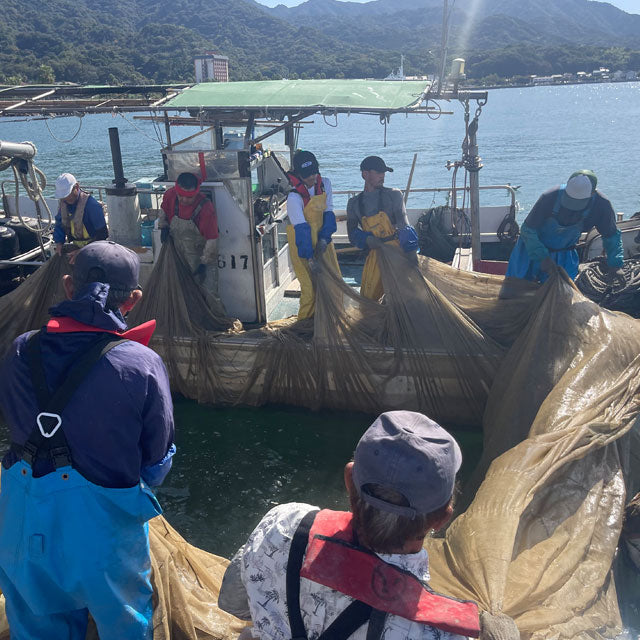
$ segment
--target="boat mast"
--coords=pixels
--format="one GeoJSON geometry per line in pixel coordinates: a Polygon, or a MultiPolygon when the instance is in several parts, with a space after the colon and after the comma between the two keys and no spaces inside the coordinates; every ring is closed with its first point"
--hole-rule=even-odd
{"type": "Polygon", "coordinates": [[[440,94],[444,93],[445,87],[446,57],[447,59],[448,31],[449,12],[448,9],[448,0],[443,0],[443,21],[442,26],[441,49],[441,57],[438,82],[438,93],[440,94]]]}

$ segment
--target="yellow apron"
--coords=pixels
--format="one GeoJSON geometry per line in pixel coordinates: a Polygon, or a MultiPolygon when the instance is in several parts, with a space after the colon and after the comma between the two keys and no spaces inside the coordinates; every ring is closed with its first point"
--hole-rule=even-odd
{"type": "MultiPolygon", "coordinates": [[[[378,263],[377,250],[370,250],[364,265],[362,275],[360,292],[362,296],[376,301],[380,299],[384,293],[381,274],[378,263]]],[[[361,222],[362,229],[366,232],[370,232],[375,236],[379,238],[385,238],[395,235],[396,229],[384,211],[380,211],[372,216],[366,216],[362,217],[361,222]]],[[[400,247],[398,239],[394,239],[385,243],[392,246],[400,247]]]]}
{"type": "MultiPolygon", "coordinates": [[[[294,226],[290,224],[286,228],[290,255],[294,270],[300,284],[301,293],[298,319],[305,319],[313,316],[315,308],[315,294],[307,260],[299,257],[295,240],[295,233],[294,226]]],[[[303,211],[306,222],[310,225],[311,229],[312,246],[315,248],[317,241],[317,235],[323,224],[323,216],[326,206],[326,193],[312,196],[303,211]]],[[[324,264],[331,269],[341,278],[341,274],[333,242],[329,244],[323,256],[324,264]]]]}
{"type": "Polygon", "coordinates": [[[91,238],[83,222],[85,206],[90,194],[80,190],[73,215],[69,211],[67,204],[62,199],[59,202],[63,229],[71,242],[78,247],[82,248],[90,242],[91,238]]]}

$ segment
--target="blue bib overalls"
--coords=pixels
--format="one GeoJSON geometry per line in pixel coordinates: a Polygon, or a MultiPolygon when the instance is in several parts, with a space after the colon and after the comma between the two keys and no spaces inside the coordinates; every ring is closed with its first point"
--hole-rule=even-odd
{"type": "Polygon", "coordinates": [[[143,483],[127,488],[106,488],[90,482],[73,468],[73,452],[69,450],[64,433],[64,407],[87,372],[107,350],[123,341],[114,336],[105,337],[79,358],[62,386],[52,395],[46,387],[39,348],[38,332],[28,342],[33,382],[41,412],[26,445],[11,445],[23,458],[8,469],[2,468],[0,492],[0,587],[4,593],[12,640],[85,640],[89,611],[96,622],[101,640],[139,640],[152,638],[152,593],[148,530],[148,520],[162,512],[153,494],[143,483]],[[40,477],[33,477],[32,467],[35,459],[50,457],[55,470],[40,477]]]}

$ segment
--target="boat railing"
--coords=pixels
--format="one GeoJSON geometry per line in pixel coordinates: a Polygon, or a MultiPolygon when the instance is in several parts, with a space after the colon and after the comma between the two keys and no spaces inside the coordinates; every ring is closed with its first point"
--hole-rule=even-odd
{"type": "MultiPolygon", "coordinates": [[[[415,194],[428,193],[446,193],[450,203],[457,205],[459,193],[469,193],[471,187],[452,187],[447,187],[410,188],[407,200],[407,205],[409,205],[411,196],[415,194]]],[[[502,190],[506,191],[510,198],[510,207],[515,214],[517,207],[516,192],[518,188],[508,184],[503,185],[487,185],[479,187],[481,191],[491,191],[502,190]]],[[[333,196],[347,196],[347,199],[359,194],[360,190],[333,190],[333,196]]],[[[404,196],[406,189],[400,189],[404,196]]]]}

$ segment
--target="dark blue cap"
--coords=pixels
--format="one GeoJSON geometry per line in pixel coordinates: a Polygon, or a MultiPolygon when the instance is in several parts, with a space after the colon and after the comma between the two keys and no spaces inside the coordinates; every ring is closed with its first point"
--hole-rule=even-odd
{"type": "Polygon", "coordinates": [[[109,284],[111,288],[126,291],[130,291],[139,287],[139,279],[140,263],[137,253],[113,241],[93,241],[78,251],[73,266],[73,278],[75,282],[88,282],[88,275],[91,269],[101,270],[100,278],[96,281],[109,284]]]}

